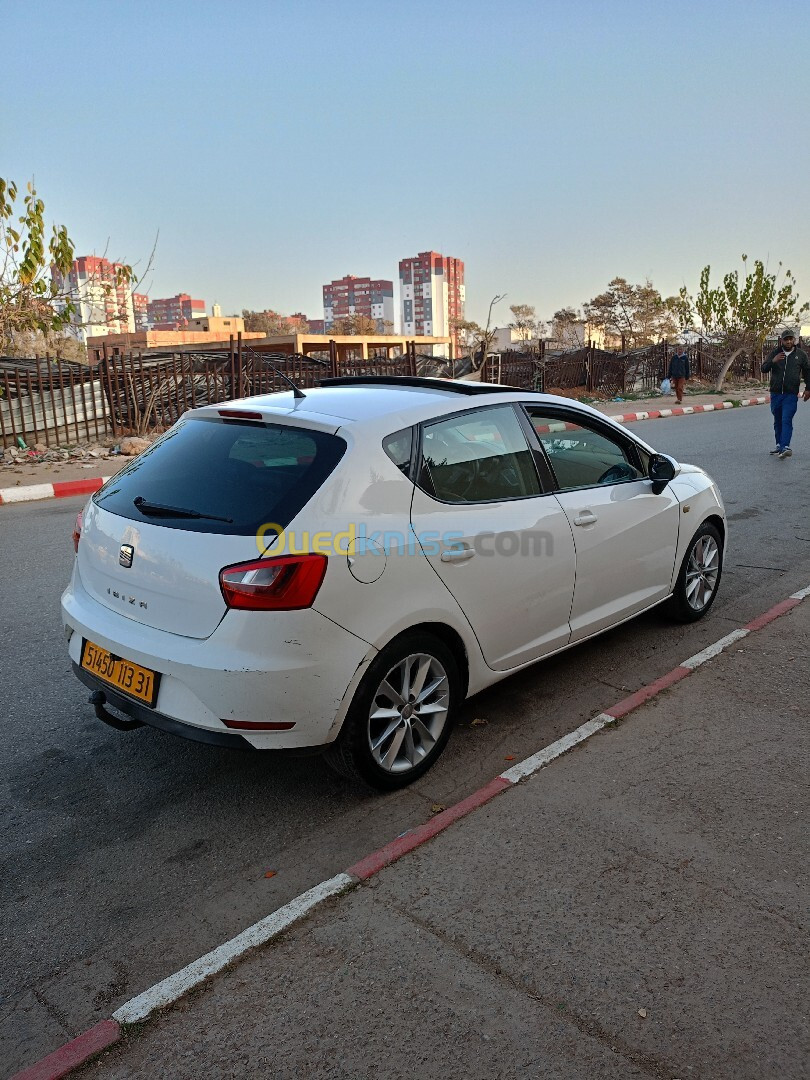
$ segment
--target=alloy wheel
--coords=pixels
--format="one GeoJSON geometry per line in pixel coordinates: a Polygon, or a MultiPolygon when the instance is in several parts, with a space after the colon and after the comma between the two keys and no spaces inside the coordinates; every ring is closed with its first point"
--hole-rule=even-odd
{"type": "Polygon", "coordinates": [[[716,588],[720,569],[720,551],[718,543],[712,535],[707,534],[699,537],[693,545],[686,571],[685,589],[687,602],[692,610],[700,612],[708,605],[716,588]]]}
{"type": "Polygon", "coordinates": [[[450,703],[450,686],[445,668],[436,657],[426,653],[413,653],[395,664],[380,683],[374,695],[368,717],[368,739],[372,758],[385,771],[392,774],[401,774],[419,765],[429,754],[439,740],[447,720],[450,703]]]}

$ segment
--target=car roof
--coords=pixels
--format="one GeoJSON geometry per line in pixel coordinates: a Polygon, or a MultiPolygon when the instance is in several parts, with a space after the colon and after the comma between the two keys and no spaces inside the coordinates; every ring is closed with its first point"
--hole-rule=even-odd
{"type": "Polygon", "coordinates": [[[254,396],[206,407],[206,412],[213,409],[244,410],[251,409],[267,414],[283,414],[350,422],[360,422],[404,412],[421,414],[424,418],[506,400],[544,399],[547,395],[540,395],[513,387],[465,381],[392,376],[324,379],[320,386],[306,389],[302,398],[295,398],[291,390],[254,396]]]}
{"type": "Polygon", "coordinates": [[[337,431],[341,427],[369,422],[376,428],[379,421],[385,421],[391,431],[448,414],[495,404],[519,401],[552,407],[568,406],[598,418],[621,430],[622,426],[586,404],[575,400],[503,385],[468,381],[399,376],[372,376],[325,379],[320,386],[306,389],[303,397],[295,397],[291,390],[250,397],[203,407],[197,414],[226,413],[248,410],[258,412],[270,419],[283,418],[294,423],[310,424],[323,430],[337,431]]]}

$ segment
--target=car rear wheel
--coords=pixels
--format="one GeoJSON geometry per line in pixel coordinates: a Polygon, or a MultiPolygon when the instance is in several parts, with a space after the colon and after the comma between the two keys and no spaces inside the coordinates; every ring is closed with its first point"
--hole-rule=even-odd
{"type": "Polygon", "coordinates": [[[424,774],[440,755],[449,737],[455,711],[461,695],[461,681],[454,655],[441,640],[428,633],[408,632],[385,647],[369,667],[355,695],[338,738],[325,752],[326,761],[338,773],[352,779],[359,779],[379,790],[394,790],[405,786],[424,774]]]}
{"type": "Polygon", "coordinates": [[[691,540],[682,564],[670,604],[670,611],[679,621],[690,622],[703,617],[710,609],[716,597],[722,573],[723,557],[723,540],[717,528],[710,523],[704,523],[691,540]]]}

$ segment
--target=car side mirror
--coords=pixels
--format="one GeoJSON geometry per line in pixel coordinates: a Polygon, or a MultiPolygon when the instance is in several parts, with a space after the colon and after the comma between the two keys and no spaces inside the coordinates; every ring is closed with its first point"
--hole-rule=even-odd
{"type": "Polygon", "coordinates": [[[679,470],[676,462],[668,456],[663,454],[653,454],[649,461],[648,476],[652,483],[652,490],[654,494],[660,494],[669,482],[675,478],[679,470]]]}

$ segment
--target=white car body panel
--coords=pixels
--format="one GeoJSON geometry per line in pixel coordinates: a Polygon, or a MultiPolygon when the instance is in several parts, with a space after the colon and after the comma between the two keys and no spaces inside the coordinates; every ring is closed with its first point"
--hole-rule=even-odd
{"type": "Polygon", "coordinates": [[[576,563],[573,538],[567,518],[553,495],[516,499],[507,503],[443,504],[416,487],[413,498],[412,521],[417,534],[424,541],[427,560],[470,621],[488,665],[493,669],[508,670],[565,646],[570,638],[569,616],[574,588],[576,563]],[[458,552],[463,561],[442,561],[455,558],[458,552]],[[458,538],[439,540],[453,533],[458,538]]]}
{"type": "Polygon", "coordinates": [[[223,566],[257,557],[255,538],[209,533],[186,533],[146,521],[140,522],[118,516],[94,504],[91,499],[84,512],[83,535],[78,554],[78,567],[86,591],[102,605],[118,612],[127,619],[174,634],[203,639],[213,633],[227,610],[219,585],[218,575],[223,566]],[[123,544],[133,546],[132,566],[124,567],[119,560],[119,552],[123,544]]]}
{"type": "Polygon", "coordinates": [[[556,497],[573,527],[576,550],[577,581],[571,613],[571,643],[575,642],[647,608],[670,594],[676,553],[679,521],[679,504],[668,486],[660,495],[653,494],[648,479],[560,493],[556,497]]]}

